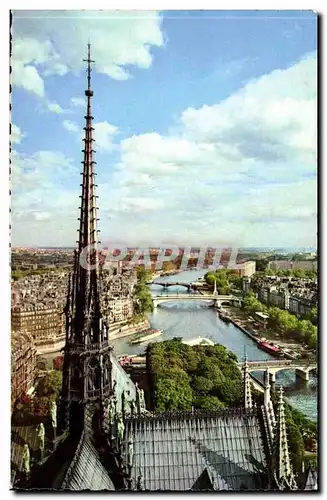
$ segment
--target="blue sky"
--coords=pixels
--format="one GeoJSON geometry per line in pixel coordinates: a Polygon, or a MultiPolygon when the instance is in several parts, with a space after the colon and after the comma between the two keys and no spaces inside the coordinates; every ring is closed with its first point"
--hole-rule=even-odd
{"type": "Polygon", "coordinates": [[[91,39],[92,57],[96,62],[92,78],[100,225],[102,240],[132,244],[168,242],[182,244],[203,244],[216,241],[243,246],[289,246],[311,247],[316,245],[316,123],[317,49],[316,16],[309,12],[227,12],[194,11],[190,12],[86,12],[16,11],[13,17],[12,96],[12,215],[12,241],[14,246],[73,246],[76,237],[82,137],[85,109],[84,96],[86,43],[91,39]]]}

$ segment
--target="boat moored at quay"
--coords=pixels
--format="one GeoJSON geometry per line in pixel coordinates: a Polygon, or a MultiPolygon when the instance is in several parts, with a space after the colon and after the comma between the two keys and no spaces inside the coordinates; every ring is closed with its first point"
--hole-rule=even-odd
{"type": "Polygon", "coordinates": [[[130,345],[138,344],[151,340],[160,336],[163,334],[163,330],[159,329],[150,329],[142,333],[142,335],[140,335],[130,341],[130,345]]]}

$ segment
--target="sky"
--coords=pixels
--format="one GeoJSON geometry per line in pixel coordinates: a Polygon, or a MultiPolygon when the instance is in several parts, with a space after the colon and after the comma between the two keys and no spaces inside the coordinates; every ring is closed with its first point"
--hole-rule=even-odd
{"type": "Polygon", "coordinates": [[[89,40],[95,62],[92,75],[93,105],[100,239],[103,244],[115,242],[133,246],[143,244],[205,245],[220,242],[241,247],[316,247],[317,229],[317,16],[309,11],[165,11],[161,12],[75,11],[46,11],[14,11],[12,25],[11,163],[12,167],[12,246],[74,246],[77,238],[85,102],[86,74],[84,61],[89,40]]]}

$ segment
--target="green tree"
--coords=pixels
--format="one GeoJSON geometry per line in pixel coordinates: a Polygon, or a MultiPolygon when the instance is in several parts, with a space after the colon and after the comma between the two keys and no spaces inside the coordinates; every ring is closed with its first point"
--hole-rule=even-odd
{"type": "Polygon", "coordinates": [[[215,387],[215,393],[221,401],[225,402],[229,406],[239,406],[243,398],[241,380],[236,380],[228,379],[226,378],[223,384],[215,387]]]}
{"type": "Polygon", "coordinates": [[[296,278],[305,278],[306,276],[306,274],[304,270],[302,269],[298,269],[294,271],[293,272],[293,276],[296,278]]]}
{"type": "MultiPolygon", "coordinates": [[[[239,400],[241,393],[241,374],[236,364],[237,357],[223,346],[219,345],[211,346],[190,346],[183,344],[179,338],[149,345],[147,349],[147,366],[153,388],[155,408],[162,411],[169,409],[185,409],[190,407],[191,398],[195,407],[206,407],[208,406],[198,406],[206,401],[200,398],[218,398],[221,404],[236,404],[239,400]]],[[[217,407],[217,399],[210,399],[210,406],[214,401],[217,407]]]]}
{"type": "Polygon", "coordinates": [[[318,311],[316,307],[313,307],[309,316],[310,321],[315,325],[317,325],[318,321],[318,311]]]}
{"type": "Polygon", "coordinates": [[[135,291],[135,305],[136,313],[141,314],[145,313],[146,312],[152,312],[153,308],[153,306],[152,297],[150,292],[144,281],[140,281],[136,286],[135,291]]]}
{"type": "Polygon", "coordinates": [[[155,404],[156,410],[160,411],[183,410],[192,409],[193,392],[188,382],[183,378],[178,379],[167,377],[160,377],[157,382],[154,397],[155,395],[155,404]]]}
{"type": "Polygon", "coordinates": [[[256,265],[256,271],[261,272],[265,271],[267,267],[268,263],[269,262],[265,259],[255,259],[256,265]]]}
{"type": "Polygon", "coordinates": [[[200,396],[195,398],[194,403],[195,408],[210,410],[215,410],[218,408],[222,408],[226,407],[226,403],[225,403],[221,401],[215,396],[208,395],[206,396],[200,396]]]}
{"type": "Polygon", "coordinates": [[[197,394],[208,394],[213,388],[214,384],[213,380],[202,376],[195,376],[192,381],[192,385],[194,390],[197,394]]]}
{"type": "Polygon", "coordinates": [[[290,459],[293,466],[295,472],[300,472],[304,453],[304,446],[303,437],[298,426],[291,420],[287,422],[287,430],[288,442],[290,454],[290,459]]]}
{"type": "Polygon", "coordinates": [[[46,373],[47,374],[39,380],[37,387],[37,395],[40,397],[46,397],[57,398],[61,390],[62,384],[62,371],[53,370],[46,373]]]}
{"type": "Polygon", "coordinates": [[[214,273],[210,272],[206,274],[205,277],[204,277],[208,285],[214,285],[214,283],[216,280],[216,275],[214,273]]]}
{"type": "Polygon", "coordinates": [[[311,334],[307,341],[308,347],[311,349],[316,349],[317,345],[317,333],[312,333],[314,334],[311,334]]]}

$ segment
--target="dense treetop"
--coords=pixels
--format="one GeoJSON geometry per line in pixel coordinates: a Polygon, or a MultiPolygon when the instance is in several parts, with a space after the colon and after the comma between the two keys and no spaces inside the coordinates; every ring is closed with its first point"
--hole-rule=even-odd
{"type": "Polygon", "coordinates": [[[237,406],[241,403],[242,391],[241,373],[236,364],[237,358],[234,354],[221,345],[209,346],[191,346],[183,344],[180,339],[175,339],[149,345],[147,351],[148,370],[151,378],[153,389],[155,409],[159,411],[178,410],[185,410],[193,408],[205,408],[209,409],[229,405],[237,406]]]}

